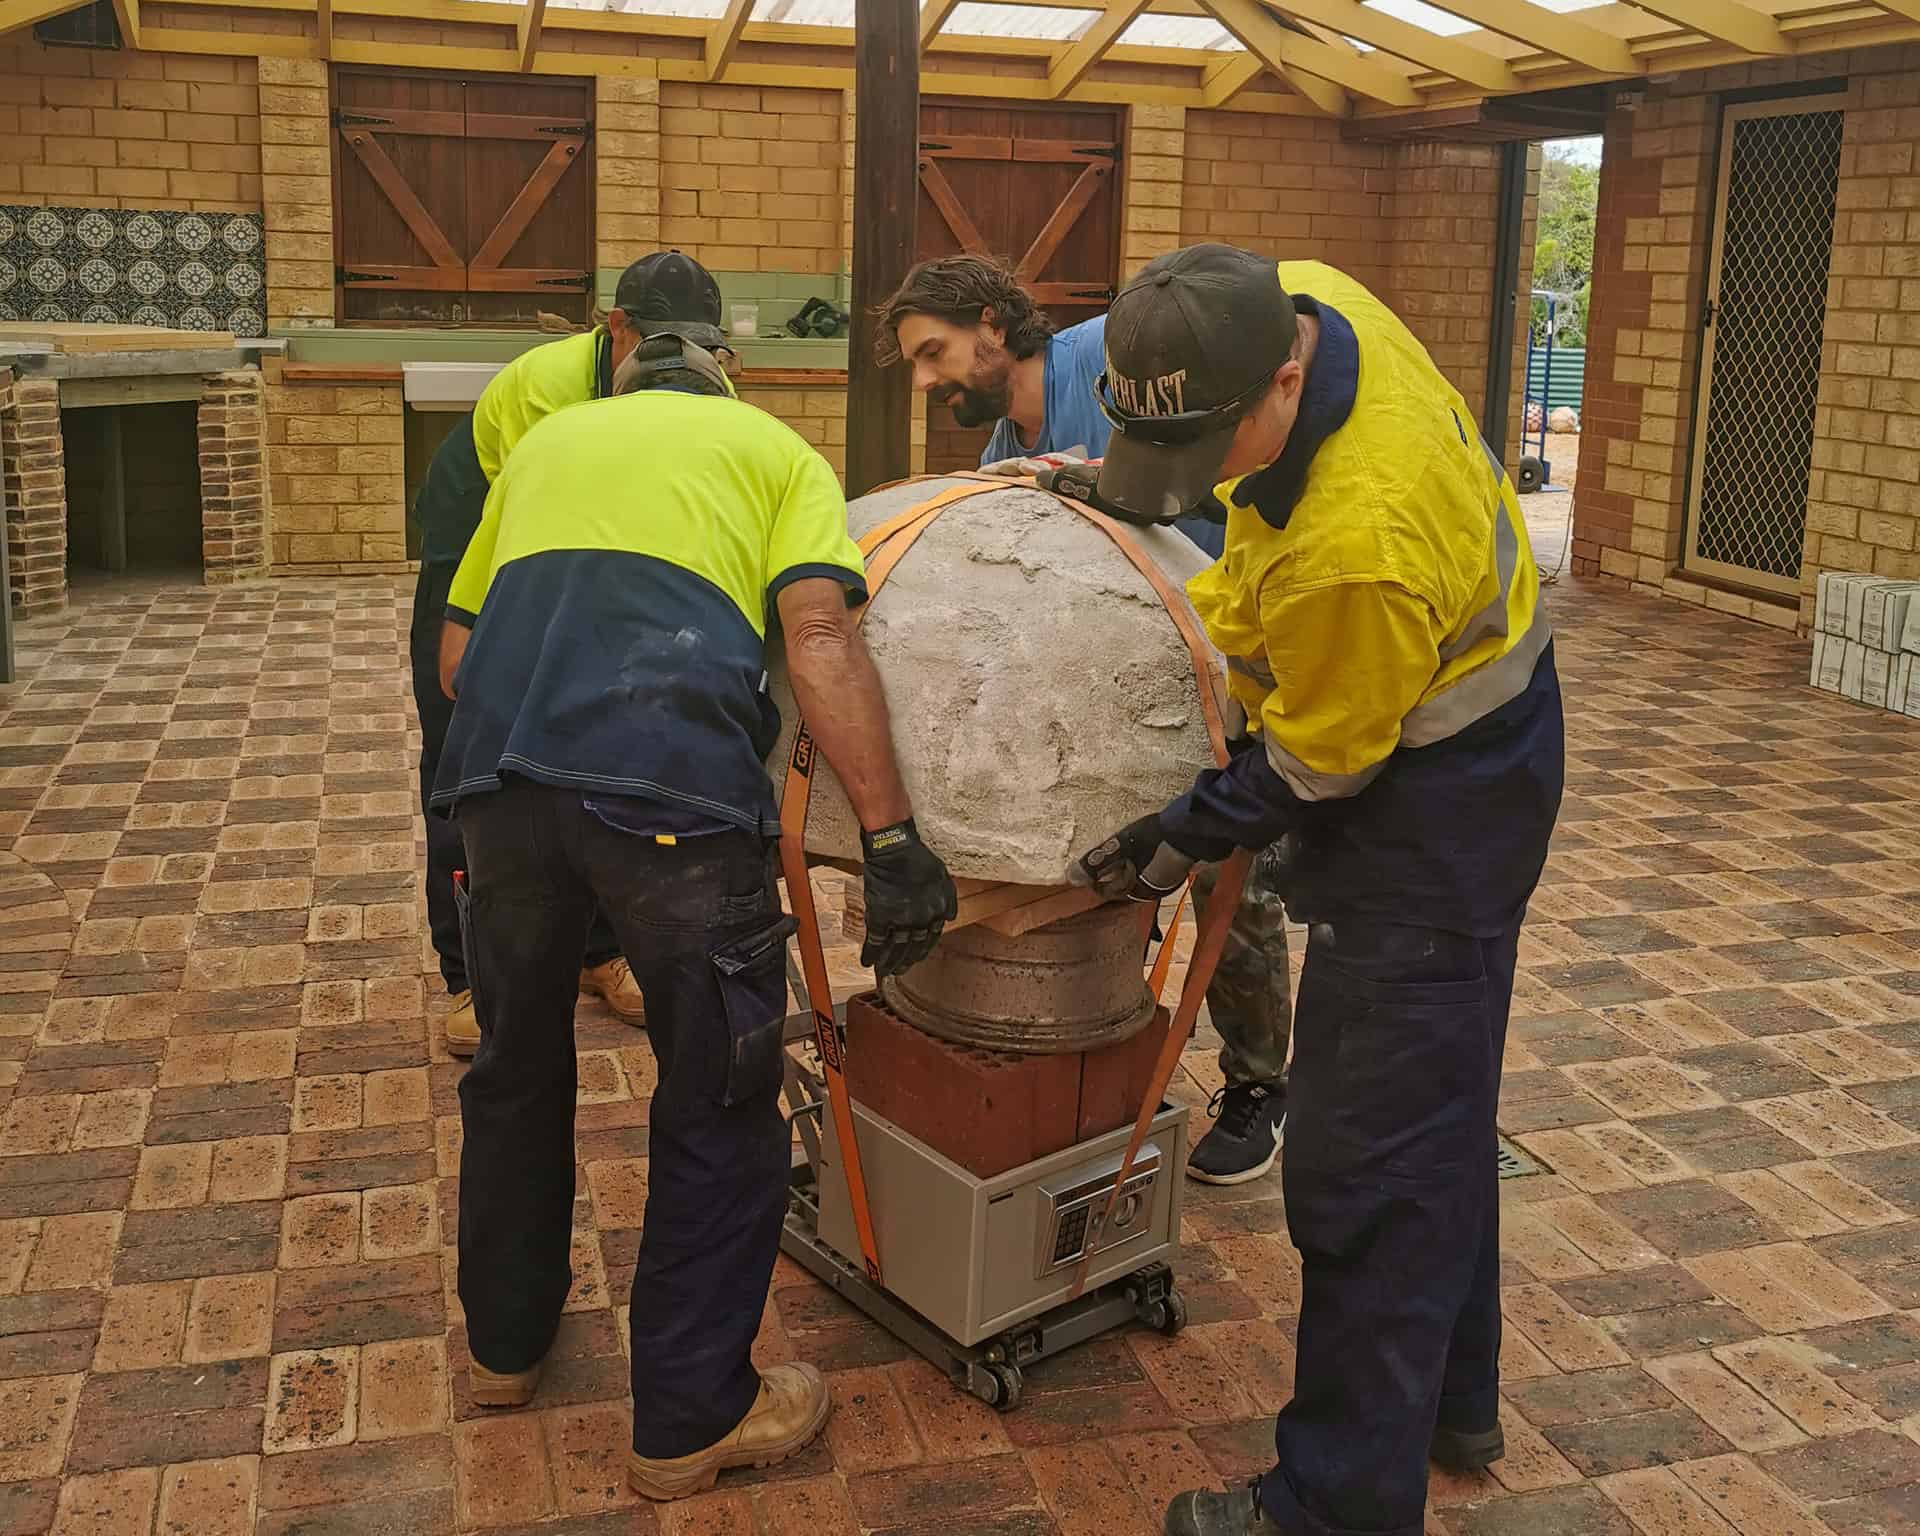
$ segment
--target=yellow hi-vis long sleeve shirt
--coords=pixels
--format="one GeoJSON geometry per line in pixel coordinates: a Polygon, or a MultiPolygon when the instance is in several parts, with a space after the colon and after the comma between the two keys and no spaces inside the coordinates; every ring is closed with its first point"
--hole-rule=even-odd
{"type": "MultiPolygon", "coordinates": [[[[1259,846],[1359,798],[1400,757],[1461,739],[1474,748],[1473,729],[1526,695],[1552,636],[1523,520],[1511,483],[1480,437],[1469,408],[1404,324],[1362,285],[1320,262],[1281,262],[1278,277],[1301,313],[1316,316],[1320,329],[1295,426],[1277,461],[1218,490],[1228,512],[1225,554],[1188,584],[1189,597],[1229,665],[1229,685],[1260,744],[1168,808],[1162,824],[1175,845],[1214,858],[1230,846],[1259,846]]],[[[1435,794],[1432,811],[1446,816],[1453,790],[1435,794]]],[[[1557,766],[1559,732],[1556,688],[1551,736],[1557,766]]],[[[1387,809],[1385,796],[1364,795],[1372,814],[1387,809]]],[[[1557,805],[1559,769],[1543,773],[1557,805]]],[[[1463,761],[1455,778],[1465,784],[1474,771],[1463,761]]]]}

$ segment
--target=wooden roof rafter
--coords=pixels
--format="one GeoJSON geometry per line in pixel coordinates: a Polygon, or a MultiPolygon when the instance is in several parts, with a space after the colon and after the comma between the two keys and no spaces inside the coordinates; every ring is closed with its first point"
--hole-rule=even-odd
{"type": "MultiPolygon", "coordinates": [[[[1488,98],[1636,78],[1652,73],[1920,40],[1920,0],[1615,0],[1563,14],[1529,0],[1430,0],[1474,29],[1444,37],[1355,0],[1090,0],[1101,12],[1077,39],[954,33],[957,0],[921,0],[919,23],[925,93],[959,97],[1160,105],[1365,118],[1452,109],[1488,98]],[[1218,19],[1241,48],[1168,47],[1121,42],[1134,21],[1148,14],[1218,19]]],[[[718,19],[599,9],[547,0],[114,0],[122,29],[148,51],[229,56],[285,56],[423,68],[545,75],[618,74],[678,81],[842,89],[851,82],[852,28],[753,20],[751,0],[732,0],[718,19]],[[249,27],[250,12],[275,18],[269,26],[249,27]]],[[[73,8],[78,0],[0,0],[0,35],[73,8]]]]}
{"type": "Polygon", "coordinates": [[[730,0],[725,11],[706,34],[703,49],[707,79],[718,80],[733,57],[752,14],[755,0],[730,0]]]}

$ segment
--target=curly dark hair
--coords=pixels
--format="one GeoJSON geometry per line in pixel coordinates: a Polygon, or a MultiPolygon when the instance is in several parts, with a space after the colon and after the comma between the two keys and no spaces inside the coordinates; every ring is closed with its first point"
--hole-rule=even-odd
{"type": "Polygon", "coordinates": [[[1037,354],[1057,328],[1020,281],[1011,264],[1000,259],[964,254],[931,259],[917,264],[894,293],[876,311],[884,322],[876,334],[876,353],[883,366],[899,360],[898,325],[910,315],[925,315],[963,326],[977,324],[991,308],[994,325],[1004,331],[1006,347],[1017,360],[1037,354]]]}

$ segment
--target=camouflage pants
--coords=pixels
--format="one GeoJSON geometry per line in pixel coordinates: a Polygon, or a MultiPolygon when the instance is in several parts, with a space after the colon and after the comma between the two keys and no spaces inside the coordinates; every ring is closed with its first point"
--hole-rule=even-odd
{"type": "MultiPolygon", "coordinates": [[[[1266,849],[1256,856],[1206,998],[1211,1019],[1223,1042],[1218,1063],[1229,1086],[1282,1080],[1290,1042],[1292,1014],[1284,904],[1276,888],[1279,869],[1277,849],[1266,849]]],[[[1196,869],[1195,899],[1203,904],[1212,891],[1219,866],[1203,864],[1196,869]]]]}

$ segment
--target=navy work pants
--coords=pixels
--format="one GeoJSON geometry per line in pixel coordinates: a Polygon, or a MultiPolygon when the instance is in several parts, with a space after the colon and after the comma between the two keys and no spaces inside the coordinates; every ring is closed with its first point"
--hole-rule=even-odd
{"type": "Polygon", "coordinates": [[[1436,1424],[1481,1431],[1497,1421],[1500,1332],[1496,1108],[1520,925],[1491,938],[1350,918],[1311,926],[1296,1012],[1283,1183],[1290,1234],[1302,1257],[1303,1295],[1298,1325],[1296,1391],[1276,1423],[1277,1465],[1261,1484],[1262,1508],[1291,1536],[1418,1536],[1423,1529],[1430,1439],[1436,1424]]]}
{"type": "Polygon", "coordinates": [[[785,940],[793,925],[779,908],[769,844],[748,831],[725,831],[666,844],[612,827],[574,792],[512,779],[504,789],[459,802],[469,878],[466,908],[481,1045],[458,1088],[463,1120],[457,1280],[474,1360],[500,1373],[529,1369],[551,1346],[571,1282],[569,1247],[574,1202],[576,1062],[572,1013],[582,951],[596,904],[609,917],[642,991],[659,1075],[650,1111],[648,1193],[632,1296],[631,1349],[635,1452],[656,1459],[690,1454],[724,1437],[750,1411],[760,1384],[749,1352],[762,1318],[787,1200],[790,1135],[780,1108],[786,995],[785,940]]]}
{"type": "MultiPolygon", "coordinates": [[[[415,703],[421,726],[420,791],[426,831],[426,892],[430,934],[449,994],[468,991],[471,982],[454,901],[452,874],[464,863],[461,834],[453,822],[427,807],[455,703],[441,690],[439,675],[439,643],[446,601],[458,563],[423,559],[417,582],[410,633],[410,655],[415,703]]],[[[597,967],[620,953],[609,926],[596,916],[584,963],[597,967]]]]}

